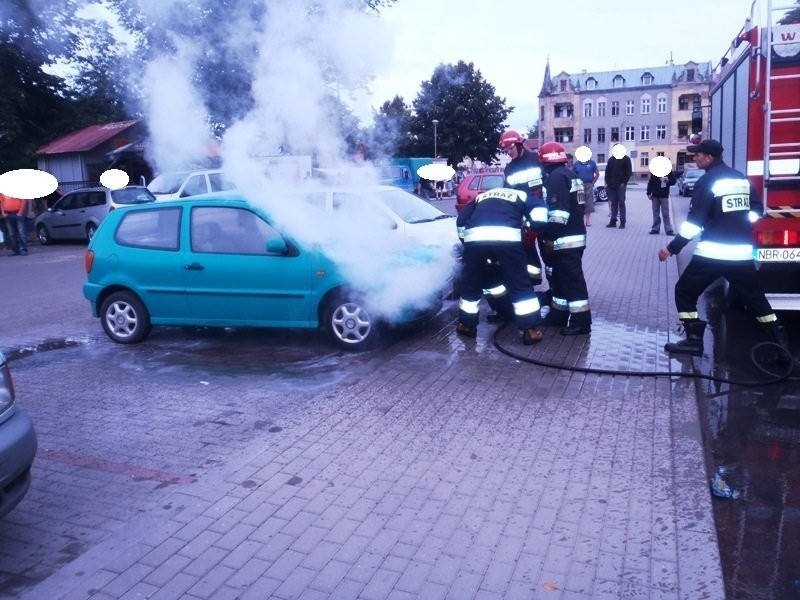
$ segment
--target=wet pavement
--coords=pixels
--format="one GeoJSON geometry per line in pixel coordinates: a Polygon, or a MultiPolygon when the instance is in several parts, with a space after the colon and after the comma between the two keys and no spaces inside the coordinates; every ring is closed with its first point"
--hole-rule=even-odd
{"type": "MultiPolygon", "coordinates": [[[[660,264],[655,255],[666,236],[649,236],[649,206],[641,189],[630,190],[628,230],[605,229],[602,204],[593,221],[585,263],[594,314],[593,335],[567,339],[550,330],[537,347],[522,347],[513,326],[502,330],[481,323],[477,341],[454,335],[455,305],[452,301],[424,330],[403,335],[386,347],[362,355],[334,351],[321,336],[307,333],[157,329],[144,344],[124,348],[107,341],[92,318],[64,319],[55,328],[68,345],[44,353],[45,328],[1,328],[4,349],[10,350],[21,400],[36,422],[41,444],[30,495],[0,526],[0,594],[25,598],[356,598],[722,598],[775,597],[791,583],[790,568],[773,568],[773,579],[752,584],[757,560],[730,567],[729,549],[744,557],[753,537],[763,540],[777,522],[782,548],[774,560],[792,559],[792,512],[798,496],[783,498],[784,511],[764,510],[758,486],[770,489],[769,470],[743,459],[748,454],[775,458],[776,452],[748,452],[750,435],[766,436],[753,416],[773,401],[784,411],[791,393],[749,389],[747,403],[717,382],[669,374],[751,376],[748,367],[724,361],[709,331],[706,358],[671,360],[660,348],[677,337],[672,291],[677,275],[676,263],[660,264]],[[722,463],[743,499],[721,500],[710,496],[709,475],[722,463]],[[749,534],[758,511],[770,514],[760,532],[749,534]],[[568,369],[545,368],[536,362],[564,364],[568,369]],[[746,595],[746,585],[770,595],[746,595]],[[53,381],[63,392],[54,402],[53,381]]],[[[797,440],[781,413],[772,413],[784,437],[797,440]]],[[[781,458],[797,460],[796,446],[787,445],[781,458]]],[[[792,492],[790,470],[783,487],[792,492]]]]}

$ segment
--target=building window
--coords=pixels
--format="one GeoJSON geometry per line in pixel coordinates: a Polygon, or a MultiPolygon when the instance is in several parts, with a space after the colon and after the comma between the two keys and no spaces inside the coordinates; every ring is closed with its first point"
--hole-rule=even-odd
{"type": "Polygon", "coordinates": [[[619,142],[619,128],[617,127],[612,127],[611,130],[611,142],[619,142]]]}
{"type": "Polygon", "coordinates": [[[586,80],[586,89],[588,90],[592,90],[596,89],[597,85],[597,80],[591,77],[586,80]]]}
{"type": "Polygon", "coordinates": [[[692,94],[688,95],[683,95],[679,97],[679,110],[688,110],[692,108],[695,101],[699,102],[700,98],[698,94],[692,94]]]}
{"type": "Polygon", "coordinates": [[[554,133],[555,141],[562,143],[570,143],[573,138],[573,128],[555,128],[554,133]]]}
{"type": "Polygon", "coordinates": [[[583,107],[583,116],[586,117],[591,117],[592,115],[592,101],[588,100],[584,102],[583,107]]]}
{"type": "Polygon", "coordinates": [[[591,143],[592,140],[591,129],[588,128],[583,130],[583,141],[586,145],[587,144],[591,143]]]}
{"type": "Polygon", "coordinates": [[[662,114],[667,112],[667,100],[666,96],[660,95],[657,99],[657,112],[662,114]]]}
{"type": "Polygon", "coordinates": [[[635,141],[635,127],[633,126],[626,126],[625,129],[625,141],[635,141]]]}
{"type": "Polygon", "coordinates": [[[624,87],[625,82],[624,78],[620,75],[617,75],[613,78],[612,85],[615,88],[619,88],[624,87]]]}
{"type": "Polygon", "coordinates": [[[653,77],[651,73],[647,72],[642,77],[642,84],[646,86],[652,85],[653,83],[653,77]]]}
{"type": "Polygon", "coordinates": [[[650,139],[650,126],[646,125],[642,125],[640,129],[640,140],[643,141],[649,141],[650,139]]]}
{"type": "Polygon", "coordinates": [[[618,116],[620,110],[619,101],[612,101],[611,104],[611,116],[618,116]]]}
{"type": "Polygon", "coordinates": [[[560,91],[564,92],[567,91],[567,81],[563,79],[561,80],[560,81],[560,91]]]}
{"type": "Polygon", "coordinates": [[[687,82],[694,82],[695,78],[695,70],[693,69],[687,69],[686,72],[686,78],[687,82]]]}
{"type": "Polygon", "coordinates": [[[641,111],[640,109],[641,114],[649,114],[651,107],[651,98],[648,94],[641,97],[641,111]]]}
{"type": "Polygon", "coordinates": [[[665,152],[661,151],[659,151],[658,153],[657,151],[657,156],[665,156],[665,152]]]}
{"type": "Polygon", "coordinates": [[[659,140],[665,140],[666,138],[666,125],[657,125],[656,128],[656,139],[659,140]]]}
{"type": "Polygon", "coordinates": [[[600,142],[604,143],[606,140],[605,132],[605,128],[598,128],[597,137],[597,141],[600,142]]]}
{"type": "Polygon", "coordinates": [[[641,152],[640,155],[640,166],[643,167],[648,167],[649,163],[649,152],[641,152]]]}
{"type": "Polygon", "coordinates": [[[600,163],[604,163],[606,162],[606,158],[604,153],[598,153],[597,158],[597,162],[600,163]]]}
{"type": "Polygon", "coordinates": [[[559,103],[554,106],[554,118],[565,118],[572,117],[573,113],[573,105],[570,103],[559,103]]]}
{"type": "Polygon", "coordinates": [[[544,114],[545,116],[544,105],[540,106],[540,116],[539,120],[541,121],[544,121],[544,114]]]}
{"type": "Polygon", "coordinates": [[[627,100],[626,103],[626,115],[632,115],[634,114],[635,106],[635,102],[632,100],[627,100]]]}
{"type": "Polygon", "coordinates": [[[679,122],[677,127],[678,131],[678,139],[684,139],[688,138],[690,127],[690,122],[679,122]]]}
{"type": "Polygon", "coordinates": [[[602,117],[606,115],[606,101],[602,100],[597,102],[597,115],[598,117],[602,117]]]}

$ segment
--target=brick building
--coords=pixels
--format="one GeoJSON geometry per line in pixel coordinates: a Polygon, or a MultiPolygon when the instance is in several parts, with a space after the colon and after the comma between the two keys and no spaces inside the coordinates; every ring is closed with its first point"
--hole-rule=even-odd
{"type": "Polygon", "coordinates": [[[625,145],[631,157],[636,178],[648,176],[649,160],[658,155],[668,156],[678,171],[682,170],[686,155],[685,148],[692,131],[692,113],[699,103],[705,128],[708,115],[706,107],[713,78],[712,64],[689,62],[682,65],[669,64],[664,66],[573,74],[562,72],[552,77],[548,60],[539,97],[539,112],[538,129],[541,142],[555,140],[563,144],[570,154],[578,147],[586,144],[591,150],[597,163],[605,163],[610,155],[610,147],[618,141],[625,145]]]}

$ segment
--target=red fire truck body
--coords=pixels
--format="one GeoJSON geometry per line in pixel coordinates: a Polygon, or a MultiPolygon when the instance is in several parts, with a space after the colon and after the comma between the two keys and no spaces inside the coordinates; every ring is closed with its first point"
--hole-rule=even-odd
{"type": "Polygon", "coordinates": [[[800,310],[800,24],[773,24],[772,3],[768,1],[766,9],[766,24],[761,27],[753,26],[753,13],[722,61],[717,80],[710,93],[710,137],[719,140],[725,149],[724,160],[733,167],[747,175],[764,203],[763,215],[754,225],[754,257],[761,281],[774,310],[800,310]]]}

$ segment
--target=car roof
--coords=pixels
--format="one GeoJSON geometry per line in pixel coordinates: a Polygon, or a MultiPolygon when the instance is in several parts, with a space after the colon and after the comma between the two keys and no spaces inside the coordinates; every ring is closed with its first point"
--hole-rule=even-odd
{"type": "Polygon", "coordinates": [[[115,191],[121,189],[134,189],[147,190],[146,186],[134,185],[126,186],[122,188],[116,188],[112,189],[104,186],[88,187],[78,188],[64,193],[64,195],[73,193],[77,192],[98,191],[115,191]]]}

